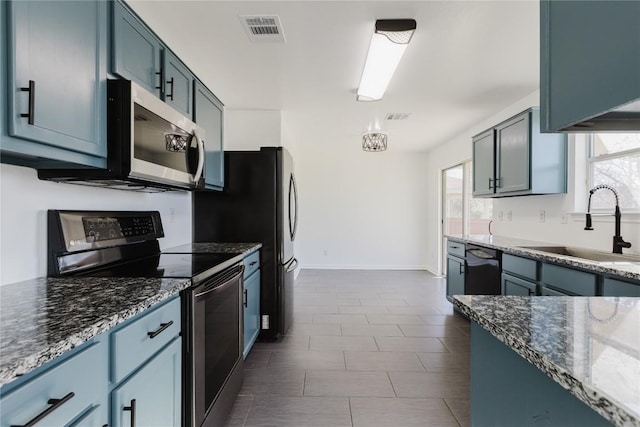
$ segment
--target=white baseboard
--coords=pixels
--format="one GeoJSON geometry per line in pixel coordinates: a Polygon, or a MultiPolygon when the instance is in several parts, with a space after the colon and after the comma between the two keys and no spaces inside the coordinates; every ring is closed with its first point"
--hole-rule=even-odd
{"type": "Polygon", "coordinates": [[[423,265],[408,265],[404,266],[392,265],[381,265],[375,264],[377,265],[302,265],[300,269],[310,269],[333,270],[425,270],[429,271],[427,267],[423,265]]]}

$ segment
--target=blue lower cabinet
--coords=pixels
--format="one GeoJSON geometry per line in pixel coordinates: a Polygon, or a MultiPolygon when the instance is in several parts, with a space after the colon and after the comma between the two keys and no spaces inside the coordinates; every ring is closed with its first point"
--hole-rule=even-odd
{"type": "Polygon", "coordinates": [[[132,375],[112,392],[112,410],[111,427],[164,427],[180,426],[181,420],[181,338],[176,338],[173,342],[132,375]]]}
{"type": "Polygon", "coordinates": [[[244,345],[243,358],[246,358],[251,348],[256,340],[260,330],[260,271],[256,270],[248,278],[244,280],[244,345]]]}
{"type": "Polygon", "coordinates": [[[505,295],[528,296],[535,296],[537,293],[537,283],[528,281],[503,272],[501,276],[502,286],[502,294],[505,295]]]}
{"type": "Polygon", "coordinates": [[[69,425],[72,427],[95,427],[99,426],[108,427],[108,425],[105,421],[108,415],[108,411],[103,405],[99,406],[93,407],[84,414],[79,418],[69,425]]]}
{"type": "Polygon", "coordinates": [[[447,270],[446,287],[447,297],[451,297],[454,295],[465,295],[465,260],[456,257],[448,256],[447,259],[447,270]]]}
{"type": "Polygon", "coordinates": [[[87,348],[68,357],[62,356],[51,365],[43,368],[41,374],[35,376],[30,380],[0,396],[0,423],[1,427],[10,426],[39,425],[45,426],[82,425],[102,426],[107,423],[108,411],[104,410],[107,403],[106,395],[107,385],[107,345],[101,341],[94,341],[87,348]],[[86,418],[90,415],[90,421],[86,418]]]}
{"type": "Polygon", "coordinates": [[[613,296],[636,297],[640,297],[640,283],[636,282],[628,282],[607,277],[605,277],[603,283],[603,290],[602,292],[603,296],[613,296]]]}
{"type": "Polygon", "coordinates": [[[582,427],[611,426],[606,420],[541,371],[474,322],[471,322],[471,425],[476,426],[513,426],[582,427]]]}

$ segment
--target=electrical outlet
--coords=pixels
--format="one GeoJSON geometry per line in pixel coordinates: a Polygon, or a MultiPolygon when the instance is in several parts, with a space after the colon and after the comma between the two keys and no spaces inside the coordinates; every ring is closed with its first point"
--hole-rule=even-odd
{"type": "Polygon", "coordinates": [[[326,250],[327,249],[323,250],[323,256],[327,256],[328,255],[328,251],[326,250]]]}
{"type": "Polygon", "coordinates": [[[512,212],[510,209],[507,213],[507,219],[510,223],[512,220],[512,212]]]}
{"type": "Polygon", "coordinates": [[[567,224],[568,220],[568,214],[566,213],[562,213],[561,220],[561,224],[567,224]]]}
{"type": "Polygon", "coordinates": [[[497,216],[498,221],[503,221],[503,211],[498,211],[497,216]]]}
{"type": "Polygon", "coordinates": [[[170,208],[169,211],[169,223],[175,223],[175,210],[174,208],[170,208]]]}
{"type": "Polygon", "coordinates": [[[539,215],[539,222],[544,223],[546,219],[546,211],[544,210],[540,210],[539,215]]]}

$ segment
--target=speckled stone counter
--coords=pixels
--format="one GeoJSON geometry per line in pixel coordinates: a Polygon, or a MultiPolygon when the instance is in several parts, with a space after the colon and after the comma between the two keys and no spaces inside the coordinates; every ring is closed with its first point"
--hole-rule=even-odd
{"type": "Polygon", "coordinates": [[[191,284],[188,279],[160,279],[68,278],[42,278],[0,286],[0,385],[4,385],[19,376],[27,373],[51,360],[177,293],[191,284]]]}
{"type": "Polygon", "coordinates": [[[245,255],[261,248],[263,244],[259,243],[192,243],[164,249],[163,252],[196,253],[236,253],[245,255]]]}
{"type": "Polygon", "coordinates": [[[568,265],[574,267],[601,273],[609,274],[640,281],[640,262],[598,262],[570,256],[557,254],[525,248],[521,246],[562,246],[562,245],[545,242],[533,241],[515,238],[493,235],[470,235],[462,237],[452,236],[447,236],[448,239],[465,243],[477,244],[483,246],[503,251],[503,252],[535,259],[542,261],[568,265]]]}
{"type": "Polygon", "coordinates": [[[454,296],[454,304],[459,310],[579,399],[616,426],[640,426],[640,298],[475,296],[454,296]]]}

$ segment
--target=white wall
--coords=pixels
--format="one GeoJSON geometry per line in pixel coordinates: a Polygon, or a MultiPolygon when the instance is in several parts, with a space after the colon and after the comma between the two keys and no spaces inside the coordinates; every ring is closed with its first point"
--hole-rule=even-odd
{"type": "Polygon", "coordinates": [[[255,150],[262,146],[281,146],[281,112],[278,110],[233,110],[225,109],[225,138],[224,142],[226,151],[238,150],[236,151],[255,150]]]}
{"type": "MultiPolygon", "coordinates": [[[[575,161],[581,162],[584,157],[585,141],[570,135],[569,140],[568,190],[566,194],[494,199],[494,221],[492,228],[493,234],[559,244],[584,247],[611,252],[614,227],[613,218],[594,218],[594,231],[584,231],[584,215],[572,212],[585,210],[584,200],[588,190],[583,172],[576,172],[575,161]],[[545,222],[540,221],[540,210],[545,210],[545,222]],[[508,211],[512,212],[512,220],[508,220],[508,211]],[[503,213],[501,221],[499,218],[499,212],[503,213]]],[[[441,205],[440,180],[442,170],[459,163],[470,160],[472,156],[471,143],[472,136],[518,113],[531,106],[539,105],[539,92],[537,91],[463,132],[453,139],[438,146],[428,152],[427,166],[428,170],[427,189],[429,199],[438,202],[429,204],[426,217],[429,238],[427,253],[427,268],[434,272],[440,272],[441,263],[439,261],[442,250],[440,239],[436,238],[440,233],[441,205]]],[[[638,214],[623,214],[621,234],[627,241],[631,241],[634,245],[627,253],[640,253],[640,219],[638,214]]]]}
{"type": "Polygon", "coordinates": [[[57,183],[38,180],[34,169],[0,164],[0,285],[29,279],[46,275],[46,213],[47,209],[86,210],[159,210],[164,224],[165,237],[159,241],[163,248],[191,242],[191,194],[183,191],[155,194],[146,194],[57,183]]]}
{"type": "Polygon", "coordinates": [[[311,135],[298,148],[297,169],[300,197],[299,243],[296,249],[303,268],[419,269],[424,269],[426,256],[426,230],[425,215],[428,199],[424,189],[427,176],[423,157],[414,153],[394,153],[391,139],[389,151],[379,153],[366,153],[361,150],[359,136],[349,140],[339,151],[326,149],[322,138],[344,138],[344,135],[332,135],[329,129],[325,135],[311,135]]]}

